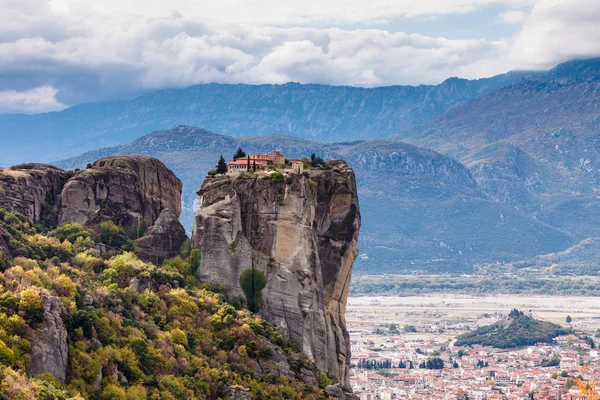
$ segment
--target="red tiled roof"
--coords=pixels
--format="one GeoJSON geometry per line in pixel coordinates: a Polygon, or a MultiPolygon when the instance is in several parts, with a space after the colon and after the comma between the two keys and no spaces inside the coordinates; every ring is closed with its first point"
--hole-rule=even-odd
{"type": "MultiPolygon", "coordinates": [[[[246,158],[240,158],[236,160],[228,162],[227,165],[243,165],[247,166],[248,164],[248,159],[246,158]]],[[[261,161],[256,161],[251,159],[250,161],[250,165],[253,165],[254,163],[255,162],[257,166],[264,166],[267,164],[261,161]]]]}

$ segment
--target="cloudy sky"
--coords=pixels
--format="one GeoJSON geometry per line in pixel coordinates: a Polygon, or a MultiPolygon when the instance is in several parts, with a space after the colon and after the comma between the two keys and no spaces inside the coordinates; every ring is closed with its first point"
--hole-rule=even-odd
{"type": "Polygon", "coordinates": [[[362,86],[366,87],[399,84],[436,84],[451,76],[480,78],[516,69],[547,69],[562,61],[574,58],[600,56],[600,0],[210,0],[0,0],[0,113],[15,112],[35,113],[62,109],[83,102],[130,98],[151,90],[210,82],[254,84],[296,82],[362,86]]]}

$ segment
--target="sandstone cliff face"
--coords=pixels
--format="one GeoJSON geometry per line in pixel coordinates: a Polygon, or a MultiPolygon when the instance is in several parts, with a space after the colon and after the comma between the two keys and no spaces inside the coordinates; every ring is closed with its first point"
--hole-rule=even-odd
{"type": "Polygon", "coordinates": [[[36,224],[44,217],[52,219],[52,215],[42,215],[56,213],[55,207],[60,193],[68,177],[67,172],[52,166],[43,164],[24,164],[8,169],[0,168],[0,207],[23,214],[36,224]]]}
{"type": "Polygon", "coordinates": [[[60,222],[75,222],[84,225],[92,225],[107,220],[111,220],[124,228],[127,233],[134,234],[143,225],[152,226],[164,209],[169,209],[179,218],[181,207],[181,181],[161,162],[155,158],[136,156],[117,156],[99,159],[89,168],[79,173],[67,182],[60,196],[60,222]]]}
{"type": "Polygon", "coordinates": [[[177,216],[169,210],[164,209],[152,227],[148,229],[143,237],[135,241],[136,253],[141,259],[147,262],[151,262],[157,265],[161,265],[164,260],[177,254],[187,238],[185,231],[177,216]]]}
{"type": "Polygon", "coordinates": [[[61,316],[61,302],[59,298],[54,296],[42,295],[42,301],[44,308],[44,319],[41,327],[32,333],[31,342],[31,365],[29,373],[33,376],[48,372],[55,376],[58,380],[64,383],[67,377],[68,357],[67,332],[61,316]]]}
{"type": "Polygon", "coordinates": [[[256,174],[252,177],[239,176],[218,178],[205,181],[199,192],[201,208],[196,217],[192,240],[201,250],[202,257],[199,272],[202,279],[224,288],[229,295],[234,297],[243,296],[239,283],[240,273],[253,266],[264,272],[268,279],[261,313],[264,318],[280,326],[286,335],[299,343],[303,351],[321,369],[340,380],[344,389],[349,390],[348,373],[350,358],[349,339],[345,324],[345,310],[353,263],[358,251],[357,244],[360,226],[360,217],[354,172],[341,159],[328,162],[329,170],[311,171],[309,178],[298,174],[290,174],[284,183],[272,183],[267,174],[256,174]]]}

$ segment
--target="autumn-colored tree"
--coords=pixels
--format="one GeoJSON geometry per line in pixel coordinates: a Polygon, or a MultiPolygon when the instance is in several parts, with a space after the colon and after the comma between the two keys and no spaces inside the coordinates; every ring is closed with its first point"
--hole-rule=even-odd
{"type": "Polygon", "coordinates": [[[581,392],[585,397],[586,400],[600,400],[600,394],[597,389],[595,385],[595,380],[585,381],[578,379],[576,382],[577,386],[581,392]]]}

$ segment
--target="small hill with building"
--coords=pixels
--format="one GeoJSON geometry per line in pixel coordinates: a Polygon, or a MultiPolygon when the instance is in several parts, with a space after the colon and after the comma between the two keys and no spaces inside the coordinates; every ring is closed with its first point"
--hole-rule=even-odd
{"type": "Polygon", "coordinates": [[[557,324],[545,321],[537,320],[514,308],[507,318],[490,325],[481,327],[472,332],[467,333],[458,337],[455,346],[464,346],[479,345],[505,349],[510,348],[533,345],[537,343],[551,343],[555,337],[571,333],[572,331],[557,324]]]}

